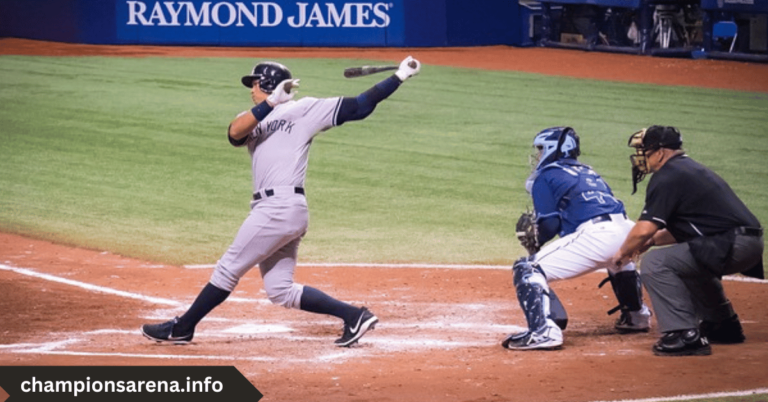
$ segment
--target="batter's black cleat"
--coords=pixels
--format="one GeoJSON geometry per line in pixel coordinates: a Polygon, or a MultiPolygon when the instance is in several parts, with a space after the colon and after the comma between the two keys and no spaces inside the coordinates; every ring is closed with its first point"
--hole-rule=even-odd
{"type": "Polygon", "coordinates": [[[724,321],[720,322],[702,321],[700,325],[700,329],[702,336],[706,336],[710,343],[715,344],[734,344],[743,343],[745,340],[745,336],[737,314],[724,321]]]}
{"type": "Polygon", "coordinates": [[[174,326],[178,323],[179,317],[177,317],[167,322],[156,324],[144,324],[141,329],[143,336],[151,340],[161,343],[186,344],[190,342],[193,338],[194,333],[194,329],[190,332],[186,334],[182,334],[174,333],[174,326]]]}
{"type": "Polygon", "coordinates": [[[369,330],[374,329],[375,324],[378,322],[378,318],[365,307],[362,307],[360,315],[356,321],[351,325],[345,323],[343,335],[335,341],[335,345],[341,347],[348,347],[354,344],[369,330]]]}
{"type": "Polygon", "coordinates": [[[711,355],[711,347],[706,337],[702,337],[698,329],[690,329],[686,330],[667,332],[654,344],[652,349],[654,354],[658,356],[702,356],[711,355]]]}

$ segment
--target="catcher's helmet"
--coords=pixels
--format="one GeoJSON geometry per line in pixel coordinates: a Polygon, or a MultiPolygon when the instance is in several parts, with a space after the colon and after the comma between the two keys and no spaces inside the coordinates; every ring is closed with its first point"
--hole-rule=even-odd
{"type": "Polygon", "coordinates": [[[536,150],[536,163],[535,170],[538,170],[547,165],[562,159],[576,159],[580,154],[580,140],[574,129],[570,127],[552,127],[544,130],[537,134],[534,139],[533,145],[536,150]]]}
{"type": "Polygon", "coordinates": [[[280,82],[293,77],[287,67],[279,63],[270,61],[265,61],[256,65],[250,75],[243,76],[241,80],[242,84],[247,87],[252,88],[254,79],[257,79],[261,90],[267,94],[271,94],[280,82]]]}

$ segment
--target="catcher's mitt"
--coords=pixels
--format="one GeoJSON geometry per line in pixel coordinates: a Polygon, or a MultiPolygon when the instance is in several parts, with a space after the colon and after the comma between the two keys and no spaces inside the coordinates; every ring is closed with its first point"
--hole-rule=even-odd
{"type": "Polygon", "coordinates": [[[535,222],[535,213],[531,211],[523,212],[516,223],[516,234],[522,246],[528,251],[529,255],[532,255],[539,251],[540,247],[537,240],[538,234],[537,228],[535,222]]]}

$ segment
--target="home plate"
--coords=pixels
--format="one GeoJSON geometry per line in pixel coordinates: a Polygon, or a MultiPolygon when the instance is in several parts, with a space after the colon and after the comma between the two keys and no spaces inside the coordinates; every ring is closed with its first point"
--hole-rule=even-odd
{"type": "Polygon", "coordinates": [[[247,324],[234,327],[224,330],[225,333],[246,334],[276,333],[285,332],[290,332],[294,330],[289,327],[281,325],[269,325],[247,324]]]}

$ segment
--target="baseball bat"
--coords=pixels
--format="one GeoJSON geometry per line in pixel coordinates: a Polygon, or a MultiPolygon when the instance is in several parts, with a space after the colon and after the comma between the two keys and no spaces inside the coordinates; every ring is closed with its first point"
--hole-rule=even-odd
{"type": "Polygon", "coordinates": [[[370,66],[352,67],[344,69],[344,77],[349,78],[354,78],[373,74],[386,71],[395,70],[400,67],[396,65],[382,65],[380,66],[370,66]]]}

